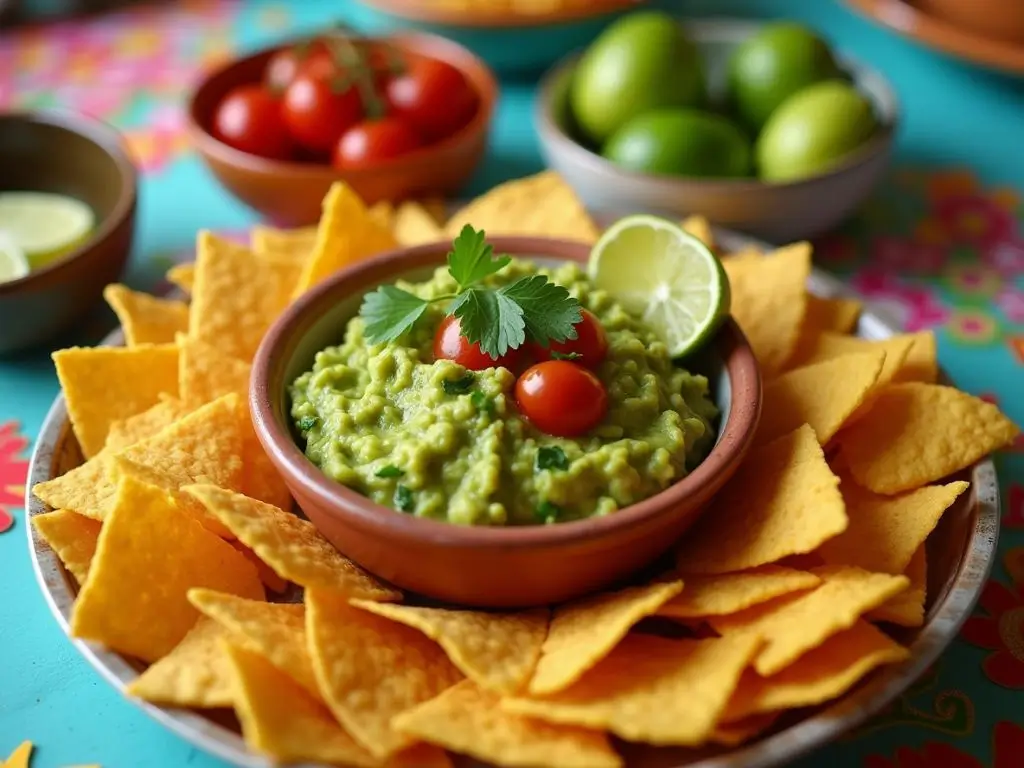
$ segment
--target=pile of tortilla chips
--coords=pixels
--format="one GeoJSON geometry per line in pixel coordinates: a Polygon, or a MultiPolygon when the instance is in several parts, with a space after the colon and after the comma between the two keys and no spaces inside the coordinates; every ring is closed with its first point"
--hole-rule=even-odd
{"type": "MultiPolygon", "coordinates": [[[[498,764],[594,768],[623,765],[611,738],[657,746],[737,745],[768,730],[783,711],[820,705],[843,694],[874,669],[909,656],[888,630],[923,625],[927,595],[926,539],[969,483],[949,478],[1014,439],[1018,430],[992,405],[937,382],[935,339],[925,332],[873,342],[851,336],[861,306],[851,299],[821,299],[806,292],[811,250],[805,242],[769,252],[726,256],[735,313],[761,362],[765,377],[763,416],[754,447],[738,473],[674,550],[674,566],[654,579],[562,605],[505,613],[424,606],[346,560],[300,515],[252,432],[245,397],[252,355],[271,322],[295,297],[341,267],[396,245],[448,238],[465,222],[495,234],[538,234],[594,241],[599,229],[559,177],[548,173],[499,186],[444,223],[420,203],[368,210],[344,185],[330,191],[319,227],[289,232],[257,227],[248,247],[201,232],[195,265],[175,268],[171,277],[191,294],[190,302],[146,296],[112,285],[106,294],[126,330],[127,347],[63,350],[53,356],[85,463],[33,490],[53,510],[32,521],[81,586],[71,621],[72,633],[149,664],[127,692],[160,705],[234,710],[250,748],[283,761],[307,760],[355,766],[448,766],[448,750],[498,764]]],[[[707,222],[689,220],[689,230],[709,241],[707,222]]]]}

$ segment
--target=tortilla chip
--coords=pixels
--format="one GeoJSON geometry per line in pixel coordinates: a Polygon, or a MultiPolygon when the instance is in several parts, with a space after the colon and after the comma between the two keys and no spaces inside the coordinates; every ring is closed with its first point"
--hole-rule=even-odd
{"type": "Polygon", "coordinates": [[[807,318],[821,331],[826,331],[841,334],[849,334],[854,331],[863,308],[863,303],[858,299],[847,297],[834,297],[828,298],[820,297],[810,294],[808,298],[807,318]]]}
{"type": "Polygon", "coordinates": [[[840,696],[873,669],[881,665],[902,661],[910,655],[906,649],[865,621],[857,620],[851,627],[828,638],[823,644],[801,656],[797,662],[769,677],[764,677],[749,669],[743,676],[725,713],[725,720],[735,720],[757,714],[816,705],[840,696]]]}
{"type": "Polygon", "coordinates": [[[696,215],[691,215],[681,222],[682,229],[698,239],[710,249],[714,250],[715,246],[712,229],[710,223],[704,216],[696,215]]]}
{"type": "Polygon", "coordinates": [[[24,741],[16,747],[14,751],[9,756],[2,764],[2,768],[29,768],[29,762],[33,748],[32,742],[28,741],[24,741]]]}
{"type": "Polygon", "coordinates": [[[314,226],[291,229],[280,229],[257,223],[250,232],[250,245],[253,252],[256,256],[291,260],[303,263],[309,258],[315,244],[318,229],[314,226]]]}
{"type": "Polygon", "coordinates": [[[72,348],[54,352],[53,357],[72,426],[85,458],[92,458],[102,449],[112,422],[143,412],[156,404],[163,393],[177,396],[178,349],[174,344],[119,347],[72,348]]]}
{"type": "Polygon", "coordinates": [[[499,695],[477,687],[471,680],[465,680],[430,700],[396,717],[393,727],[406,734],[488,763],[504,766],[555,765],[565,768],[620,768],[623,764],[603,733],[572,727],[557,726],[502,711],[499,695]]]}
{"type": "Polygon", "coordinates": [[[500,693],[513,693],[521,689],[533,673],[548,629],[549,611],[544,608],[513,613],[493,613],[400,605],[353,600],[352,605],[416,629],[438,643],[458,669],[480,687],[500,693]]]}
{"type": "Polygon", "coordinates": [[[913,381],[928,383],[935,383],[938,378],[937,348],[935,336],[933,331],[929,330],[907,335],[913,342],[910,350],[901,368],[893,380],[894,384],[913,381]]]}
{"type": "Polygon", "coordinates": [[[309,587],[305,593],[309,642],[318,683],[331,711],[353,737],[378,758],[385,758],[408,746],[414,739],[393,729],[390,723],[393,717],[436,696],[463,678],[438,645],[418,631],[352,606],[345,594],[309,587]]]}
{"type": "Polygon", "coordinates": [[[71,621],[72,636],[97,641],[112,649],[153,663],[171,651],[191,629],[199,615],[185,596],[191,587],[205,587],[262,600],[264,592],[253,566],[237,551],[176,508],[171,496],[163,489],[137,481],[131,476],[121,479],[114,506],[103,525],[89,576],[75,603],[71,621]]]}
{"type": "Polygon", "coordinates": [[[183,707],[211,708],[230,707],[233,703],[230,665],[220,642],[228,635],[219,624],[205,617],[200,617],[178,645],[165,656],[147,669],[126,687],[126,693],[153,703],[183,707]]]}
{"type": "Polygon", "coordinates": [[[681,541],[676,550],[676,568],[682,574],[712,574],[739,571],[779,561],[788,556],[812,552],[823,542],[845,530],[847,519],[837,477],[831,472],[812,428],[806,424],[790,434],[752,450],[742,466],[681,541]]]}
{"type": "Polygon", "coordinates": [[[446,236],[444,230],[433,217],[416,202],[405,202],[400,205],[395,213],[394,220],[392,224],[394,235],[399,243],[404,246],[412,246],[445,240],[446,236]]]}
{"type": "Polygon", "coordinates": [[[303,604],[275,603],[247,599],[206,589],[189,590],[188,597],[191,604],[230,633],[232,640],[261,655],[303,687],[317,700],[322,700],[313,670],[311,657],[308,650],[305,623],[305,610],[303,604]]]}
{"type": "Polygon", "coordinates": [[[266,331],[289,303],[298,268],[293,261],[257,257],[247,248],[203,230],[198,236],[195,284],[193,288],[190,312],[189,335],[218,349],[222,354],[250,362],[266,331]]]}
{"type": "Polygon", "coordinates": [[[388,228],[382,226],[370,216],[364,204],[352,189],[342,182],[337,182],[332,186],[323,202],[323,211],[318,230],[316,245],[297,283],[294,296],[300,295],[336,272],[379,253],[396,248],[398,244],[388,228]]]}
{"type": "Polygon", "coordinates": [[[814,430],[819,444],[826,445],[852,415],[865,401],[873,390],[886,357],[884,352],[875,350],[869,353],[845,355],[784,373],[766,384],[764,390],[761,418],[755,438],[755,444],[762,444],[790,433],[805,423],[814,430]]]}
{"type": "Polygon", "coordinates": [[[1020,431],[996,406],[951,387],[914,382],[888,386],[876,395],[869,412],[841,433],[839,440],[842,457],[858,484],[879,494],[895,494],[937,481],[971,465],[988,454],[1012,443],[1020,431]]]}
{"type": "Polygon", "coordinates": [[[885,622],[908,627],[920,627],[924,624],[925,606],[927,595],[927,564],[926,545],[922,544],[913,555],[904,574],[910,580],[910,586],[867,614],[868,620],[885,622]]]}
{"type": "Polygon", "coordinates": [[[184,263],[175,265],[168,270],[166,274],[167,280],[186,293],[191,293],[194,285],[195,275],[195,263],[184,263]]]}
{"type": "Polygon", "coordinates": [[[731,614],[784,595],[805,591],[820,585],[821,579],[812,573],[773,565],[766,565],[751,570],[721,575],[687,577],[683,592],[662,605],[656,615],[686,619],[731,614]]]}
{"type": "Polygon", "coordinates": [[[181,401],[175,398],[164,397],[157,404],[142,412],[123,420],[112,422],[105,444],[105,451],[116,453],[142,440],[152,437],[188,413],[190,409],[185,407],[181,401]]]}
{"type": "Polygon", "coordinates": [[[549,170],[535,175],[499,184],[455,213],[447,223],[445,229],[448,236],[455,238],[467,223],[491,237],[503,235],[537,236],[570,239],[593,244],[601,232],[571,187],[557,172],[549,170]]]}
{"type": "Polygon", "coordinates": [[[381,200],[369,207],[367,213],[370,219],[383,229],[392,230],[393,228],[394,208],[391,202],[386,200],[381,200]]]}
{"type": "Polygon", "coordinates": [[[264,503],[213,485],[192,485],[183,490],[198,500],[241,541],[250,548],[281,577],[307,588],[316,587],[334,590],[356,598],[384,601],[401,599],[401,593],[381,583],[339,553],[319,532],[313,524],[295,515],[264,503]]]}
{"type": "Polygon", "coordinates": [[[282,477],[264,449],[257,436],[250,420],[243,426],[243,445],[242,454],[243,462],[242,493],[246,496],[284,510],[292,508],[292,498],[289,490],[282,477]]]}
{"type": "Polygon", "coordinates": [[[104,290],[104,298],[116,314],[124,332],[127,346],[173,343],[176,333],[187,331],[189,311],[187,304],[178,300],[164,299],[131,290],[124,285],[110,284],[104,290]]]}
{"type": "Polygon", "coordinates": [[[569,688],[542,698],[508,698],[501,703],[507,711],[556,723],[607,730],[624,739],[654,745],[697,746],[707,741],[733,693],[742,673],[761,645],[761,639],[755,635],[696,640],[671,640],[648,635],[634,634],[628,636],[606,657],[569,688]]]}
{"type": "Polygon", "coordinates": [[[250,363],[226,354],[212,345],[195,338],[179,335],[176,340],[180,351],[179,386],[181,400],[188,407],[195,408],[230,393],[236,393],[245,399],[247,394],[251,369],[250,363]]]}
{"type": "Polygon", "coordinates": [[[536,670],[528,686],[531,694],[547,694],[565,689],[606,656],[627,634],[631,627],[645,617],[655,614],[663,604],[678,594],[684,587],[679,580],[628,588],[615,592],[600,593],[562,605],[555,610],[536,670]]]}
{"type": "Polygon", "coordinates": [[[116,491],[116,486],[111,477],[113,470],[112,464],[113,456],[111,452],[104,450],[83,464],[54,479],[37,484],[32,488],[34,495],[53,509],[65,509],[95,520],[103,520],[112,508],[116,491]]]}
{"type": "MultiPolygon", "coordinates": [[[[715,726],[710,738],[713,743],[728,747],[735,747],[746,742],[759,735],[773,725],[778,717],[776,713],[768,713],[764,714],[753,715],[730,722],[720,723],[715,726]]],[[[741,678],[741,687],[743,678],[741,678]]]]}
{"type": "Polygon", "coordinates": [[[730,280],[732,314],[749,341],[760,363],[764,377],[770,377],[782,370],[796,350],[807,307],[806,282],[810,273],[811,247],[806,241],[780,248],[763,258],[738,260],[730,259],[722,261],[730,280]]]}
{"type": "Polygon", "coordinates": [[[230,642],[224,642],[223,648],[232,669],[232,695],[246,744],[250,748],[281,761],[312,761],[372,768],[379,763],[341,728],[327,709],[304,689],[260,655],[230,642]]]}
{"type": "Polygon", "coordinates": [[[256,568],[261,581],[267,589],[278,594],[284,593],[288,589],[289,582],[279,576],[249,548],[237,540],[232,540],[229,543],[249,560],[256,568]]]}
{"type": "Polygon", "coordinates": [[[877,387],[890,383],[902,368],[914,342],[912,337],[899,335],[876,341],[831,333],[821,333],[815,340],[799,363],[801,367],[815,364],[854,354],[871,354],[884,353],[884,363],[877,379],[877,387]]]}
{"type": "Polygon", "coordinates": [[[720,634],[727,637],[738,635],[759,637],[766,642],[754,660],[754,668],[763,676],[772,675],[784,669],[837,633],[852,626],[864,613],[880,605],[910,585],[906,576],[871,573],[855,567],[837,566],[823,566],[812,571],[824,581],[818,588],[804,595],[784,597],[728,616],[710,617],[707,622],[720,634]]]}
{"type": "Polygon", "coordinates": [[[844,532],[824,543],[817,552],[826,564],[856,566],[868,571],[901,575],[906,571],[915,553],[923,544],[943,514],[968,487],[970,483],[958,481],[944,485],[923,487],[899,496],[879,496],[858,487],[852,481],[843,480],[841,488],[850,524],[844,532]]]}
{"type": "Polygon", "coordinates": [[[54,551],[68,570],[80,585],[86,582],[91,564],[95,554],[101,528],[101,524],[95,520],[64,509],[59,509],[49,513],[35,515],[31,517],[31,523],[39,534],[54,551]]]}

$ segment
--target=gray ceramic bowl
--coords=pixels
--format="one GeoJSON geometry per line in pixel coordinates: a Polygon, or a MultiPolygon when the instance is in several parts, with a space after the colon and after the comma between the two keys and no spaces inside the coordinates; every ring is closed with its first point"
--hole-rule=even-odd
{"type": "MultiPolygon", "coordinates": [[[[573,54],[550,70],[541,81],[535,118],[545,161],[568,181],[591,210],[617,215],[643,210],[672,217],[699,213],[720,225],[778,242],[812,237],[835,227],[858,208],[882,177],[888,165],[898,121],[898,105],[895,93],[882,76],[858,63],[843,58],[842,63],[861,92],[867,95],[874,105],[881,126],[872,138],[838,165],[821,175],[789,183],[768,183],[753,179],[702,179],[631,172],[618,167],[576,142],[565,129],[571,119],[567,103],[568,87],[578,54],[573,54]]],[[[759,24],[744,21],[708,20],[687,22],[686,29],[701,51],[712,99],[721,98],[725,85],[726,62],[732,48],[758,30],[759,24]]]]}

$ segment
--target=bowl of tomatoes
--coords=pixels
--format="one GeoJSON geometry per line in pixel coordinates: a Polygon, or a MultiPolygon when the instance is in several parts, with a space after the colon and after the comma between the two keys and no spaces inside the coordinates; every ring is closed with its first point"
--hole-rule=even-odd
{"type": "Polygon", "coordinates": [[[400,34],[383,38],[361,37],[344,30],[332,30],[311,39],[281,45],[232,61],[208,74],[196,88],[188,108],[190,136],[205,163],[222,185],[242,202],[280,225],[299,226],[318,221],[322,201],[332,183],[344,180],[367,203],[454,194],[464,185],[483,156],[498,89],[494,75],[472,52],[442,37],[420,33],[400,34]]]}

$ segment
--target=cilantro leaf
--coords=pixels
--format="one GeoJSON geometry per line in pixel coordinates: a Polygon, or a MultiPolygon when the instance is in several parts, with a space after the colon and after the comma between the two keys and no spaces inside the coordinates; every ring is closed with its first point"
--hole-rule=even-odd
{"type": "Polygon", "coordinates": [[[393,501],[395,508],[403,512],[411,512],[415,507],[415,500],[412,492],[406,485],[398,484],[395,489],[393,497],[393,501]]]}
{"type": "Polygon", "coordinates": [[[575,352],[562,352],[555,350],[549,352],[551,360],[573,361],[582,358],[582,354],[575,352]]]}
{"type": "Polygon", "coordinates": [[[307,432],[314,428],[319,422],[319,418],[315,416],[305,416],[300,418],[297,425],[300,431],[307,432]]]}
{"type": "Polygon", "coordinates": [[[539,472],[547,469],[567,470],[569,467],[569,461],[564,452],[559,446],[542,446],[538,448],[535,461],[535,471],[539,472]]]}
{"type": "Polygon", "coordinates": [[[539,521],[550,524],[557,521],[562,511],[558,506],[544,499],[535,511],[535,516],[539,521]]]}
{"type": "Polygon", "coordinates": [[[376,471],[375,476],[382,479],[401,477],[405,471],[394,465],[387,465],[376,471]]]}
{"type": "Polygon", "coordinates": [[[395,341],[411,328],[424,312],[428,304],[426,300],[392,285],[383,285],[365,296],[359,313],[365,321],[364,337],[372,344],[395,341]]]}
{"type": "Polygon", "coordinates": [[[498,295],[512,301],[519,307],[528,337],[545,347],[552,341],[559,342],[576,339],[577,335],[574,326],[582,320],[581,309],[578,301],[563,287],[551,282],[544,275],[534,275],[521,278],[497,291],[498,295]]]}
{"type": "Polygon", "coordinates": [[[457,379],[446,379],[442,381],[443,391],[449,395],[457,395],[465,393],[470,389],[474,382],[474,378],[472,374],[468,373],[457,379]]]}
{"type": "Polygon", "coordinates": [[[473,391],[470,395],[471,402],[478,411],[491,414],[495,411],[495,404],[492,398],[480,391],[473,391]]]}
{"type": "Polygon", "coordinates": [[[485,242],[485,231],[475,229],[467,223],[453,242],[453,249],[448,254],[449,273],[463,290],[504,268],[512,260],[508,255],[493,256],[493,247],[485,242]]]}
{"type": "Polygon", "coordinates": [[[472,343],[479,343],[481,350],[493,359],[497,359],[509,350],[518,348],[525,340],[525,323],[523,309],[515,300],[499,291],[480,289],[469,289],[458,296],[449,311],[459,318],[462,335],[472,343]]]}

